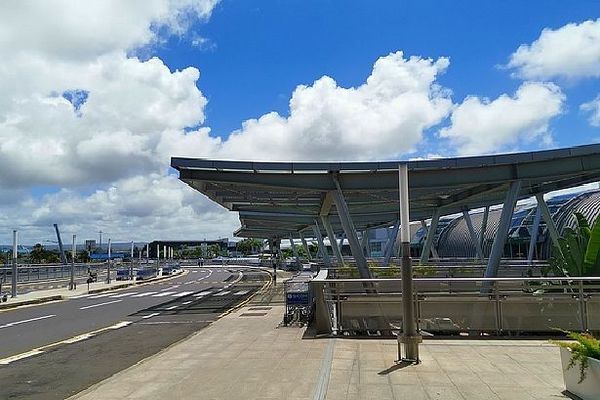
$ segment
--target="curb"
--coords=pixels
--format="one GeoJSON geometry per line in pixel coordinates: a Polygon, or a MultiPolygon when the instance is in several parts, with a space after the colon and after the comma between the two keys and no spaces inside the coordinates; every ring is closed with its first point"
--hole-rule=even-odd
{"type": "Polygon", "coordinates": [[[45,297],[35,299],[27,300],[21,302],[0,304],[0,310],[6,309],[10,309],[26,305],[32,305],[44,303],[53,301],[62,300],[64,296],[60,295],[55,295],[51,296],[45,297]]]}

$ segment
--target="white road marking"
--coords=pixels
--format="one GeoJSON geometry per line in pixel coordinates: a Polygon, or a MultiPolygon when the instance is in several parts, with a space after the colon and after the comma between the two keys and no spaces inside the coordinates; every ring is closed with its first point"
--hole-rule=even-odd
{"type": "Polygon", "coordinates": [[[163,291],[163,292],[156,294],[152,295],[152,297],[162,297],[170,295],[175,293],[177,292],[169,291],[163,291]]]}
{"type": "Polygon", "coordinates": [[[97,307],[111,304],[123,301],[119,299],[120,300],[115,300],[102,303],[81,307],[80,306],[80,310],[82,310],[97,307]]]}
{"type": "Polygon", "coordinates": [[[223,296],[231,292],[229,291],[223,291],[219,292],[213,295],[216,296],[223,296]]]}
{"type": "Polygon", "coordinates": [[[119,295],[109,296],[112,298],[119,298],[128,296],[138,293],[136,292],[126,292],[128,293],[117,294],[119,295]]]}
{"type": "Polygon", "coordinates": [[[167,307],[166,310],[172,310],[178,307],[178,305],[174,305],[174,306],[167,307]]]}
{"type": "Polygon", "coordinates": [[[91,296],[91,294],[84,294],[82,295],[72,296],[71,299],[76,299],[85,298],[91,296]]]}
{"type": "Polygon", "coordinates": [[[89,338],[94,336],[94,334],[92,333],[86,333],[71,338],[63,341],[61,342],[65,344],[70,344],[85,340],[89,338]]]}
{"type": "Polygon", "coordinates": [[[177,284],[179,285],[173,285],[169,288],[171,289],[174,289],[179,287],[181,285],[177,284]]]}
{"type": "Polygon", "coordinates": [[[8,323],[4,325],[0,325],[0,329],[6,328],[25,323],[32,322],[45,319],[51,318],[56,316],[55,314],[52,314],[44,316],[18,321],[8,323]]]}
{"type": "Polygon", "coordinates": [[[190,284],[194,284],[194,282],[193,281],[189,281],[189,282],[184,283],[188,285],[190,284]]]}
{"type": "Polygon", "coordinates": [[[192,301],[186,301],[181,303],[183,304],[181,305],[186,305],[192,303],[192,301]]]}
{"type": "Polygon", "coordinates": [[[122,321],[114,325],[110,326],[104,329],[109,329],[113,330],[121,328],[129,325],[132,324],[132,321],[122,321]]]}
{"type": "Polygon", "coordinates": [[[96,295],[88,298],[91,299],[96,299],[110,296],[115,293],[106,293],[98,295],[96,295]]]}
{"type": "Polygon", "coordinates": [[[243,291],[239,291],[235,293],[233,294],[235,295],[243,295],[248,293],[250,291],[246,290],[241,290],[243,291]]]}
{"type": "Polygon", "coordinates": [[[202,291],[204,292],[200,292],[194,295],[196,297],[204,296],[209,294],[213,292],[210,291],[202,291]]]}
{"type": "Polygon", "coordinates": [[[179,293],[173,294],[173,297],[183,297],[188,295],[194,293],[193,291],[183,291],[185,292],[181,292],[179,293]]]}
{"type": "Polygon", "coordinates": [[[16,355],[0,360],[0,365],[7,365],[11,363],[12,362],[43,353],[43,351],[35,349],[27,352],[16,355]]]}
{"type": "Polygon", "coordinates": [[[148,291],[150,292],[145,292],[141,293],[131,296],[132,297],[138,298],[141,297],[149,296],[149,295],[157,293],[156,291],[148,291]]]}
{"type": "Polygon", "coordinates": [[[152,313],[148,315],[141,317],[144,319],[148,319],[158,315],[160,315],[160,313],[152,313]]]}

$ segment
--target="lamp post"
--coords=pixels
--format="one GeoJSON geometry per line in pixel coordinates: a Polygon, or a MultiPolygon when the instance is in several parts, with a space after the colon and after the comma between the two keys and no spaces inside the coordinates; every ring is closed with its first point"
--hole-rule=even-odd
{"type": "Polygon", "coordinates": [[[134,241],[131,241],[131,245],[130,260],[130,279],[133,280],[133,271],[134,253],[134,241]]]}
{"type": "Polygon", "coordinates": [[[75,268],[76,246],[76,236],[77,235],[73,234],[72,239],[72,259],[71,264],[70,275],[69,290],[73,290],[76,288],[75,281],[75,268]]]}
{"type": "Polygon", "coordinates": [[[107,266],[107,274],[106,283],[109,284],[111,283],[111,279],[110,275],[111,271],[111,240],[109,237],[108,242],[108,252],[107,257],[108,255],[107,266]]]}
{"type": "Polygon", "coordinates": [[[17,230],[13,230],[13,244],[12,265],[11,288],[11,297],[13,298],[17,297],[17,258],[18,254],[17,243],[18,235],[17,230]]]}

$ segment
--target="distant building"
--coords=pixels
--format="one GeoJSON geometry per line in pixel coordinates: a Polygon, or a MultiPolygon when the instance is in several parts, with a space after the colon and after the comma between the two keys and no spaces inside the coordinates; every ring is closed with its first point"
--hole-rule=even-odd
{"type": "Polygon", "coordinates": [[[192,250],[198,248],[202,249],[203,253],[207,250],[209,246],[218,245],[222,251],[226,251],[230,250],[228,238],[212,240],[156,240],[149,243],[150,258],[157,258],[157,245],[161,253],[161,259],[162,257],[164,246],[171,247],[176,251],[185,250],[192,250]]]}
{"type": "Polygon", "coordinates": [[[96,248],[97,245],[95,244],[97,243],[96,240],[85,240],[85,249],[89,251],[90,251],[96,248]]]}

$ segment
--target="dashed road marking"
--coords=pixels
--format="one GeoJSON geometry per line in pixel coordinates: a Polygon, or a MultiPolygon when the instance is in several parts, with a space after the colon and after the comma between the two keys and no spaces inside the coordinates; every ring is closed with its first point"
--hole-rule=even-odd
{"type": "Polygon", "coordinates": [[[186,305],[192,303],[192,301],[186,301],[181,303],[183,304],[181,305],[186,305]]]}
{"type": "Polygon", "coordinates": [[[102,303],[81,307],[80,306],[80,310],[82,310],[97,307],[112,304],[117,303],[123,301],[119,299],[120,300],[115,300],[102,303]]]}
{"type": "Polygon", "coordinates": [[[235,293],[233,294],[235,295],[244,295],[248,293],[250,291],[248,290],[241,290],[243,291],[239,291],[235,293]]]}
{"type": "Polygon", "coordinates": [[[52,314],[48,315],[38,317],[22,320],[9,323],[2,325],[0,325],[0,329],[6,328],[22,324],[36,321],[51,318],[56,316],[55,314],[52,314]]]}
{"type": "Polygon", "coordinates": [[[37,355],[43,353],[43,351],[35,349],[30,351],[13,356],[0,360],[0,365],[7,365],[11,363],[12,362],[26,358],[37,355]]]}
{"type": "Polygon", "coordinates": [[[141,317],[144,319],[148,319],[158,315],[160,315],[160,313],[156,312],[157,313],[152,313],[148,315],[141,317]]]}
{"type": "Polygon", "coordinates": [[[148,291],[150,292],[145,292],[133,295],[132,297],[136,298],[148,296],[154,294],[158,292],[154,291],[148,291]]]}
{"type": "Polygon", "coordinates": [[[179,293],[173,294],[173,297],[183,297],[188,295],[194,293],[193,291],[183,291],[185,292],[181,292],[179,293]]]}
{"type": "Polygon", "coordinates": [[[229,291],[223,291],[219,292],[213,295],[216,296],[223,296],[231,292],[229,291]]]}
{"type": "Polygon", "coordinates": [[[163,291],[163,292],[156,294],[152,295],[152,297],[162,297],[174,294],[177,292],[169,291],[163,291]]]}
{"type": "Polygon", "coordinates": [[[126,292],[128,293],[123,293],[116,295],[110,296],[110,298],[119,298],[128,296],[138,293],[136,292],[126,292]]]}
{"type": "Polygon", "coordinates": [[[166,310],[172,310],[178,307],[178,305],[174,305],[174,306],[167,307],[166,310]]]}

